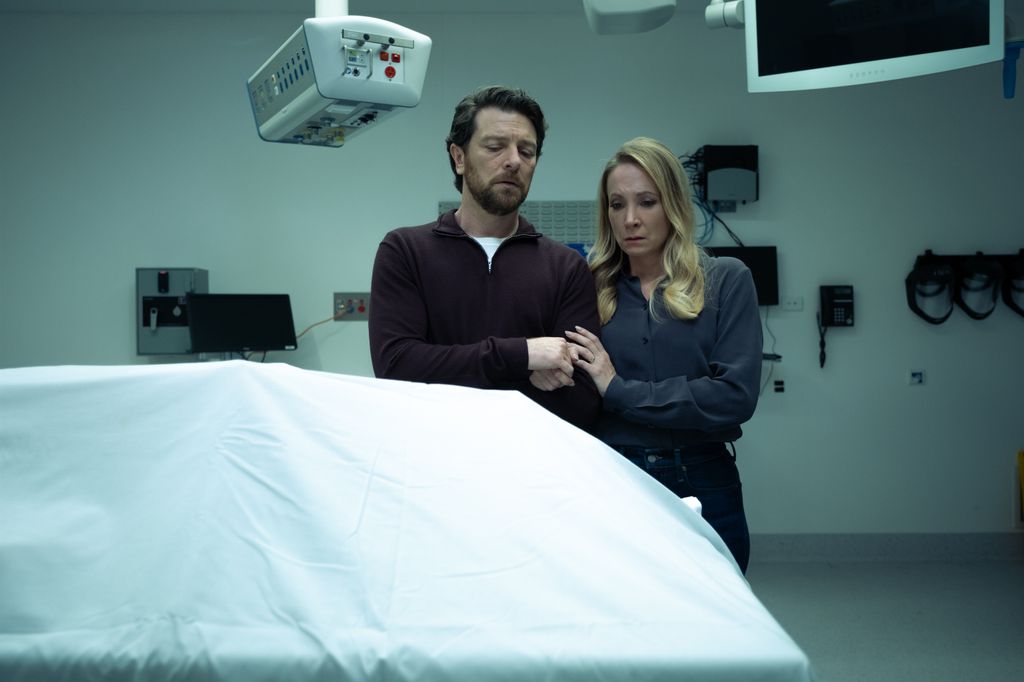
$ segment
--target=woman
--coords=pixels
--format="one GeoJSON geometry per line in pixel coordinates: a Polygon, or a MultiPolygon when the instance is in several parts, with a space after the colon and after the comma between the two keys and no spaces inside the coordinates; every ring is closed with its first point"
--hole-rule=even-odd
{"type": "Polygon", "coordinates": [[[745,573],[749,557],[749,537],[734,451],[726,447],[741,436],[740,425],[753,415],[759,393],[762,347],[761,323],[751,271],[738,259],[708,257],[694,241],[694,215],[687,178],[673,152],[650,138],[637,138],[624,144],[606,165],[598,191],[598,238],[588,258],[596,280],[602,339],[583,327],[566,333],[578,354],[577,365],[591,376],[603,398],[603,411],[595,434],[682,497],[696,496],[702,504],[702,515],[720,535],[745,573]]]}

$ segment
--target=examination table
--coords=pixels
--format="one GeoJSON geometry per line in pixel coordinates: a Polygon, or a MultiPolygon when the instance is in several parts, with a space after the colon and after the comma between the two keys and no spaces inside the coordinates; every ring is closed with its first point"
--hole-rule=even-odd
{"type": "Polygon", "coordinates": [[[167,365],[38,367],[0,370],[0,678],[6,682],[67,680],[396,681],[802,681],[814,679],[807,657],[757,599],[715,532],[693,510],[608,447],[517,393],[381,380],[298,369],[287,365],[231,361],[167,365]]]}

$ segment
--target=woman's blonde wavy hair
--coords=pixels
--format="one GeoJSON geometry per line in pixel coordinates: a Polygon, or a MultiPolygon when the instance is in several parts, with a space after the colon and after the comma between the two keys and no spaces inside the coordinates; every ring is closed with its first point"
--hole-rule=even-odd
{"type": "MultiPolygon", "coordinates": [[[[663,265],[666,275],[658,285],[666,309],[673,318],[693,319],[703,310],[705,302],[705,277],[702,265],[702,250],[694,241],[694,210],[690,195],[689,181],[678,159],[665,145],[651,138],[637,137],[623,144],[607,163],[600,180],[597,199],[598,211],[597,240],[587,257],[596,282],[600,321],[603,326],[613,317],[617,305],[616,284],[629,260],[616,241],[609,222],[607,183],[610,172],[620,164],[631,163],[644,170],[653,181],[658,191],[663,209],[672,228],[663,251],[663,265]]],[[[650,313],[656,314],[653,305],[650,313]]]]}

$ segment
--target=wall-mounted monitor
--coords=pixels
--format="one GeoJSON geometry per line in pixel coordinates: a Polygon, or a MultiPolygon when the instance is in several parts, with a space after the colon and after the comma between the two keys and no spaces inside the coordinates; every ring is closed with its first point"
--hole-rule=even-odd
{"type": "Polygon", "coordinates": [[[296,350],[297,344],[289,296],[285,294],[208,294],[190,293],[187,297],[189,316],[190,353],[238,353],[289,350],[296,350]]]}
{"type": "Polygon", "coordinates": [[[897,2],[893,0],[745,0],[745,29],[748,90],[752,92],[786,91],[835,87],[885,81],[946,71],[1002,60],[1004,55],[1004,0],[927,0],[920,2],[897,2]]]}
{"type": "Polygon", "coordinates": [[[779,301],[777,250],[775,246],[704,246],[705,251],[714,257],[725,256],[737,258],[746,264],[751,272],[757,293],[758,302],[760,306],[778,305],[779,301]]]}

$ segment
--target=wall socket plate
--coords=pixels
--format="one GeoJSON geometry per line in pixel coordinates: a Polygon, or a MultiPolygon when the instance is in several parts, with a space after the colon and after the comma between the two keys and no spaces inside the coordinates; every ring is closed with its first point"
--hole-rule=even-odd
{"type": "Polygon", "coordinates": [[[333,312],[336,321],[368,321],[370,297],[369,292],[335,292],[333,312]]]}
{"type": "Polygon", "coordinates": [[[803,310],[804,306],[804,301],[802,296],[790,295],[786,295],[782,297],[782,310],[789,311],[798,312],[803,310]]]}

